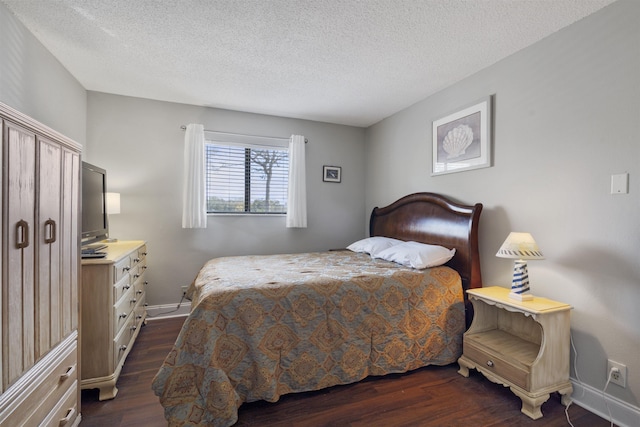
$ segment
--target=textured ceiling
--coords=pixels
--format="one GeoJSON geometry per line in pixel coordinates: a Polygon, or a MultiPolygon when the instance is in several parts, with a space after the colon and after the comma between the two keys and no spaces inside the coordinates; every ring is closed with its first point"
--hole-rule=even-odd
{"type": "Polygon", "coordinates": [[[1,0],[88,90],[182,103],[360,126],[368,126],[480,70],[613,2],[609,0],[1,0]]]}

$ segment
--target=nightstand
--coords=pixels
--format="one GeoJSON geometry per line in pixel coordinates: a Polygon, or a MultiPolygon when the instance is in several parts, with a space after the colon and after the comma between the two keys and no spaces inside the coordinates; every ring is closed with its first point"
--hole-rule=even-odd
{"type": "Polygon", "coordinates": [[[476,369],[491,381],[504,385],[522,400],[522,412],[534,420],[543,417],[540,406],[548,400],[551,392],[559,392],[562,396],[562,404],[566,406],[571,402],[572,385],[569,380],[570,346],[570,305],[538,297],[530,301],[519,301],[508,298],[510,290],[502,287],[489,287],[467,290],[468,296],[474,307],[474,319],[463,339],[463,354],[458,361],[460,368],[458,372],[465,377],[469,377],[469,369],[476,369]]]}

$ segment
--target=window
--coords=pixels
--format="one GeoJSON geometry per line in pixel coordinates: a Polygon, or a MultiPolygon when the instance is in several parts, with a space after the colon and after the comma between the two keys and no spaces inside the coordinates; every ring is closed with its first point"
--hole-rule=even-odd
{"type": "Polygon", "coordinates": [[[205,144],[207,213],[287,214],[287,197],[289,158],[287,148],[272,145],[264,146],[209,141],[205,144]]]}

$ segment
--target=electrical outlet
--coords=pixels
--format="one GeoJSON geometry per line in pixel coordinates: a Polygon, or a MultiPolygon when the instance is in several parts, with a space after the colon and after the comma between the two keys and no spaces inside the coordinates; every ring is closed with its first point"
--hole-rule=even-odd
{"type": "Polygon", "coordinates": [[[182,294],[183,297],[186,296],[187,290],[188,290],[188,286],[184,285],[186,286],[181,286],[182,294]]]}
{"type": "Polygon", "coordinates": [[[607,378],[608,380],[610,375],[610,381],[624,388],[626,385],[627,369],[626,365],[614,361],[609,359],[607,366],[607,378]]]}

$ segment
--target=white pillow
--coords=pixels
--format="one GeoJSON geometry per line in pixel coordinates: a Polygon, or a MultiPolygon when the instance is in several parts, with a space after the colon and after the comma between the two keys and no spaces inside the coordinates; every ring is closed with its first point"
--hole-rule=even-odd
{"type": "Polygon", "coordinates": [[[455,254],[455,249],[448,249],[441,246],[424,244],[412,241],[409,241],[393,246],[378,253],[375,257],[394,262],[417,269],[422,269],[442,265],[449,261],[455,254]]]}
{"type": "Polygon", "coordinates": [[[404,242],[401,240],[380,236],[376,236],[363,239],[355,242],[348,246],[347,249],[356,252],[362,252],[367,253],[374,257],[380,252],[387,249],[404,242]]]}

